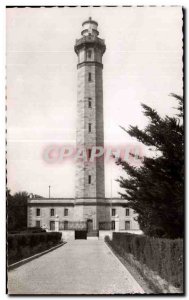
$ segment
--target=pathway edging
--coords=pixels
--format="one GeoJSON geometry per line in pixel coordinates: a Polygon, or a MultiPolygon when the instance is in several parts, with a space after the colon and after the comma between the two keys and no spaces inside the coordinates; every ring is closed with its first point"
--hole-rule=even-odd
{"type": "Polygon", "coordinates": [[[129,271],[123,264],[116,255],[105,241],[104,242],[104,243],[108,249],[109,250],[110,250],[112,254],[123,268],[127,271],[129,276],[134,280],[132,281],[136,283],[135,284],[140,290],[141,288],[141,294],[145,294],[145,291],[143,289],[132,275],[129,271]]]}
{"type": "Polygon", "coordinates": [[[17,262],[12,264],[7,267],[8,271],[12,270],[27,263],[28,262],[29,262],[37,258],[54,250],[64,245],[67,242],[63,242],[49,249],[42,252],[41,252],[29,257],[17,262]]]}

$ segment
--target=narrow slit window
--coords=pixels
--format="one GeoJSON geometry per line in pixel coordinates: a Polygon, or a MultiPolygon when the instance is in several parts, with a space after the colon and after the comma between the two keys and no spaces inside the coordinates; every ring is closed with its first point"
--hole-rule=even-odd
{"type": "Polygon", "coordinates": [[[88,124],[88,128],[89,134],[91,132],[91,128],[92,124],[90,123],[88,124]]]}
{"type": "Polygon", "coordinates": [[[89,175],[88,178],[88,184],[91,184],[91,175],[89,175]]]}
{"type": "Polygon", "coordinates": [[[88,76],[88,81],[91,82],[92,80],[91,73],[89,71],[88,76]]]}
{"type": "Polygon", "coordinates": [[[91,153],[92,149],[88,149],[88,159],[92,158],[91,157],[91,153]]]}
{"type": "Polygon", "coordinates": [[[90,98],[88,98],[88,107],[91,108],[92,106],[92,99],[90,98]]]}

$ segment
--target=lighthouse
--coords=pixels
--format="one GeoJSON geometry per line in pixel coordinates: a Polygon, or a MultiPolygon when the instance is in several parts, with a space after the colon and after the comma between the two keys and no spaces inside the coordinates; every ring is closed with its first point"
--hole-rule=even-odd
{"type": "MultiPolygon", "coordinates": [[[[99,38],[98,23],[90,18],[82,24],[81,38],[77,39],[74,48],[78,58],[77,69],[77,118],[76,141],[77,148],[84,148],[89,158],[93,147],[104,147],[104,132],[103,109],[103,67],[102,58],[106,48],[104,39],[99,38]]],[[[75,188],[75,210],[74,219],[88,222],[88,227],[92,230],[98,229],[98,222],[109,221],[110,207],[109,209],[105,199],[104,166],[104,157],[102,156],[93,162],[81,160],[77,160],[76,165],[75,188]]]]}
{"type": "Polygon", "coordinates": [[[77,58],[77,111],[76,140],[77,154],[80,148],[86,154],[87,160],[84,154],[82,159],[76,159],[75,170],[75,197],[71,198],[66,197],[62,198],[51,198],[51,195],[47,198],[36,196],[28,199],[28,227],[40,226],[45,226],[50,231],[61,231],[63,240],[82,238],[92,239],[97,238],[102,239],[107,235],[111,236],[113,231],[125,230],[127,231],[132,230],[141,233],[138,223],[136,220],[137,215],[133,210],[128,208],[126,200],[119,197],[105,198],[105,189],[104,158],[102,155],[98,158],[92,160],[93,152],[94,148],[104,150],[104,131],[103,108],[103,56],[106,50],[105,41],[99,37],[98,23],[90,18],[82,23],[81,37],[76,40],[74,48],[77,58]]]}

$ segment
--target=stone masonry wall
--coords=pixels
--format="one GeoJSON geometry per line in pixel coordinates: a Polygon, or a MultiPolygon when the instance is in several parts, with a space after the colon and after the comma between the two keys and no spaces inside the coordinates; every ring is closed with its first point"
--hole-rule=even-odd
{"type": "MultiPolygon", "coordinates": [[[[91,66],[85,65],[78,69],[78,92],[77,115],[77,130],[76,135],[77,147],[84,147],[90,149],[94,146],[103,146],[104,135],[103,130],[103,108],[102,85],[102,68],[98,66],[91,66]],[[91,98],[91,109],[88,105],[88,98],[91,98]],[[88,75],[89,71],[91,74],[91,82],[88,81],[88,75]],[[89,132],[89,123],[91,123],[91,132],[89,132]]],[[[102,159],[91,162],[76,161],[76,192],[76,198],[92,198],[104,198],[104,161],[102,157],[102,159]],[[88,176],[91,175],[91,184],[88,183],[88,176]]]]}

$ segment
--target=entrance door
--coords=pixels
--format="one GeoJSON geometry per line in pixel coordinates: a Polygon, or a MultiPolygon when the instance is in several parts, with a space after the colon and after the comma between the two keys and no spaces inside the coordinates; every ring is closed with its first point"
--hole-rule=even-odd
{"type": "Polygon", "coordinates": [[[87,230],[88,232],[93,231],[93,220],[92,219],[88,219],[87,222],[87,230]]]}

